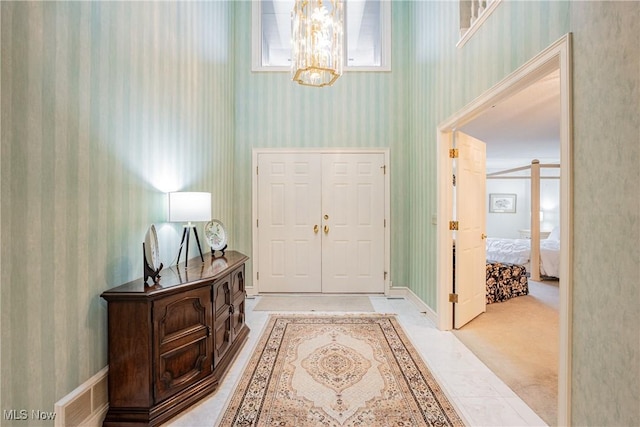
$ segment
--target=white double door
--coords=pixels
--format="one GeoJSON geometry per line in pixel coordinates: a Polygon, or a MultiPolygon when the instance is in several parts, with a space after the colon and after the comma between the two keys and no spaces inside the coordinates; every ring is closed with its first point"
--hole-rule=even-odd
{"type": "Polygon", "coordinates": [[[385,157],[383,153],[258,153],[257,233],[258,237],[258,283],[260,292],[366,293],[384,293],[385,237],[385,157]]]}

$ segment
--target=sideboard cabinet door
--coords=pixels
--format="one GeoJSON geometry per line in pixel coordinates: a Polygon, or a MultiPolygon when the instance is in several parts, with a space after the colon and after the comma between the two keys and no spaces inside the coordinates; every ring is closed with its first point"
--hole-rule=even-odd
{"type": "Polygon", "coordinates": [[[243,265],[232,272],[232,315],[231,324],[233,333],[231,338],[234,339],[238,335],[245,324],[245,267],[243,265]]]}
{"type": "Polygon", "coordinates": [[[154,302],[153,306],[155,358],[155,399],[156,403],[174,394],[208,375],[212,372],[212,339],[211,328],[212,310],[211,287],[202,287],[185,293],[161,298],[154,302]]]}
{"type": "Polygon", "coordinates": [[[227,276],[215,282],[213,286],[214,298],[214,368],[218,363],[222,359],[230,347],[232,339],[231,334],[231,313],[232,309],[231,300],[231,275],[227,276]]]}

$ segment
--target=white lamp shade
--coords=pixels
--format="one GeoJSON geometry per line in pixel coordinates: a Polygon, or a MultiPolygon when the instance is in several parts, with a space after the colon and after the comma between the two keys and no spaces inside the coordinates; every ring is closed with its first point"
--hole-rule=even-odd
{"type": "Polygon", "coordinates": [[[211,193],[205,192],[171,192],[169,195],[169,222],[188,222],[209,221],[211,218],[211,193]]]}

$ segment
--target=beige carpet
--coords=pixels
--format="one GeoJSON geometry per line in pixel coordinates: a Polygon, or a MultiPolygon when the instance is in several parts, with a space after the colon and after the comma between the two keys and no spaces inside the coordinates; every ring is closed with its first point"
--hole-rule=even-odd
{"type": "Polygon", "coordinates": [[[274,311],[278,312],[301,311],[325,311],[330,312],[334,311],[345,312],[371,312],[375,311],[368,296],[356,295],[312,295],[308,296],[304,295],[264,295],[258,297],[259,299],[253,311],[274,311]]]}
{"type": "Polygon", "coordinates": [[[529,285],[530,294],[514,298],[504,302],[487,305],[487,311],[453,333],[475,354],[549,425],[556,425],[557,421],[558,343],[559,339],[558,322],[558,282],[534,282],[530,280],[529,285]]]}
{"type": "Polygon", "coordinates": [[[339,426],[464,426],[463,422],[408,339],[393,315],[368,314],[352,315],[313,315],[279,314],[271,316],[254,352],[231,398],[220,422],[220,426],[289,426],[294,427],[339,426]]]}

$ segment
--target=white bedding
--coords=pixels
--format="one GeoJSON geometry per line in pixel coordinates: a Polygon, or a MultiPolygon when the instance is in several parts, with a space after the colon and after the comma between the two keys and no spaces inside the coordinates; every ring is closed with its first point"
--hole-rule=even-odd
{"type": "MultiPolygon", "coordinates": [[[[529,267],[531,239],[516,239],[486,238],[486,259],[492,261],[522,265],[529,267]]],[[[552,277],[559,277],[559,261],[560,241],[551,239],[542,239],[540,246],[540,271],[541,275],[552,277]]]]}

